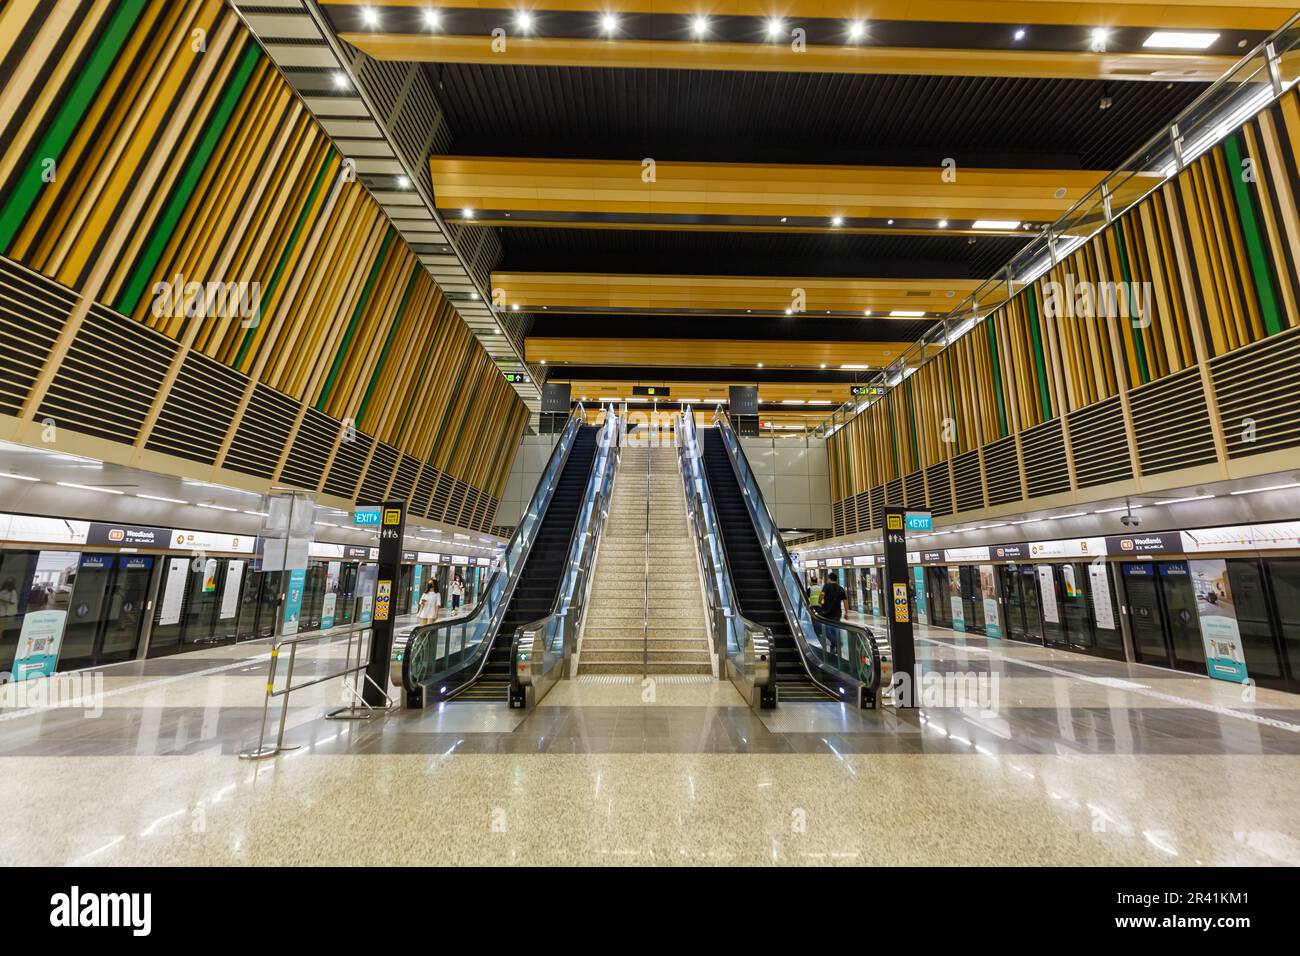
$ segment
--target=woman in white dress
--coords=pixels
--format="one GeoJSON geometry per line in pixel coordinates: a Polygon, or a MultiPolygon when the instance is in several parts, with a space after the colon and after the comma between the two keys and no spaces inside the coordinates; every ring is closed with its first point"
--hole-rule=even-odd
{"type": "Polygon", "coordinates": [[[418,606],[417,613],[420,626],[434,623],[437,619],[441,602],[440,595],[434,582],[430,582],[421,597],[418,606]]]}

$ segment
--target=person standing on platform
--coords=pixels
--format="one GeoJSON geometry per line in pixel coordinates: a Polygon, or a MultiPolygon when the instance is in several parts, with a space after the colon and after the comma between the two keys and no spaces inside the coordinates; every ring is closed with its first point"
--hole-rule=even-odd
{"type": "Polygon", "coordinates": [[[457,572],[454,577],[450,587],[451,594],[452,610],[455,611],[459,610],[464,595],[465,589],[464,581],[459,572],[457,572]]]}
{"type": "MultiPolygon", "coordinates": [[[[843,605],[846,595],[836,576],[828,574],[821,590],[821,615],[835,622],[841,621],[843,605]]],[[[829,651],[833,657],[839,657],[839,637],[838,630],[833,628],[826,628],[826,634],[829,651]]]]}
{"type": "Polygon", "coordinates": [[[441,603],[441,599],[435,583],[431,581],[420,599],[417,613],[420,626],[433,624],[437,619],[441,603]]]}

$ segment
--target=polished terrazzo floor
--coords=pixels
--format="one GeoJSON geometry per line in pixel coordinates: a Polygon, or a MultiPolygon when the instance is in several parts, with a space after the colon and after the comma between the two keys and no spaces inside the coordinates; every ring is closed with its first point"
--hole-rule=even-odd
{"type": "MultiPolygon", "coordinates": [[[[0,835],[0,864],[438,864],[445,863],[810,864],[1300,864],[1300,697],[1260,689],[1247,695],[1235,684],[923,627],[917,654],[930,671],[996,678],[996,705],[857,712],[838,704],[797,704],[757,713],[726,682],[562,683],[532,711],[511,711],[502,704],[451,704],[359,722],[325,721],[321,714],[345,702],[338,680],[294,692],[286,723],[286,753],[258,763],[236,757],[258,735],[269,648],[256,642],[106,669],[97,708],[0,709],[0,794],[9,822],[0,835]]],[[[299,650],[298,679],[330,673],[344,657],[344,644],[323,642],[299,650]]]]}

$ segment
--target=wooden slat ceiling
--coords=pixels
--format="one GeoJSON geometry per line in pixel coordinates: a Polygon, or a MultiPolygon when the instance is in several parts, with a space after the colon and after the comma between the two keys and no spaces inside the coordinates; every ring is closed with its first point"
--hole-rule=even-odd
{"type": "Polygon", "coordinates": [[[627,312],[683,315],[700,314],[792,314],[797,311],[847,316],[886,315],[893,311],[945,315],[979,283],[968,279],[905,280],[786,278],[687,275],[671,276],[628,276],[568,273],[493,273],[491,278],[494,295],[500,294],[502,304],[526,311],[545,310],[562,313],[598,313],[627,312]]]}
{"type": "Polygon", "coordinates": [[[564,363],[587,365],[596,357],[602,366],[634,365],[670,368],[691,367],[750,369],[759,367],[770,368],[841,368],[849,364],[865,368],[879,368],[896,358],[909,342],[747,341],[741,340],[690,339],[554,338],[530,337],[526,344],[528,363],[540,363],[544,361],[553,367],[564,363]]]}
{"type": "MultiPolygon", "coordinates": [[[[970,234],[1008,234],[1027,224],[1054,221],[1105,176],[1096,171],[945,168],[939,164],[929,167],[894,167],[662,162],[650,167],[641,160],[632,161],[433,156],[430,165],[438,207],[449,219],[469,225],[524,225],[545,219],[549,225],[586,223],[609,227],[643,228],[648,224],[733,231],[739,225],[778,231],[895,230],[901,233],[936,233],[943,229],[970,234]],[[974,229],[979,220],[1013,221],[1015,228],[974,229]]],[[[1140,188],[1140,174],[1130,188],[1140,188]]]]}

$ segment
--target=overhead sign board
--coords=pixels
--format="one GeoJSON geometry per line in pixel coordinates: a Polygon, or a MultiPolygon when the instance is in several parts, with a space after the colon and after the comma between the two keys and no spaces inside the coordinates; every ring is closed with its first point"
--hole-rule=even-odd
{"type": "Polygon", "coordinates": [[[882,386],[857,385],[851,387],[851,394],[856,397],[879,397],[884,395],[886,389],[882,386]]]}
{"type": "Polygon", "coordinates": [[[507,382],[514,384],[522,384],[526,382],[526,377],[523,373],[517,372],[504,372],[504,376],[507,382]]]}
{"type": "Polygon", "coordinates": [[[930,512],[914,512],[910,511],[905,514],[905,529],[910,532],[927,531],[933,530],[932,517],[930,512]]]}
{"type": "Polygon", "coordinates": [[[632,392],[634,396],[669,397],[670,393],[670,388],[665,386],[634,386],[632,392]]]}
{"type": "Polygon", "coordinates": [[[354,510],[353,520],[354,526],[363,527],[378,527],[381,522],[381,508],[377,506],[359,506],[354,510]]]}

